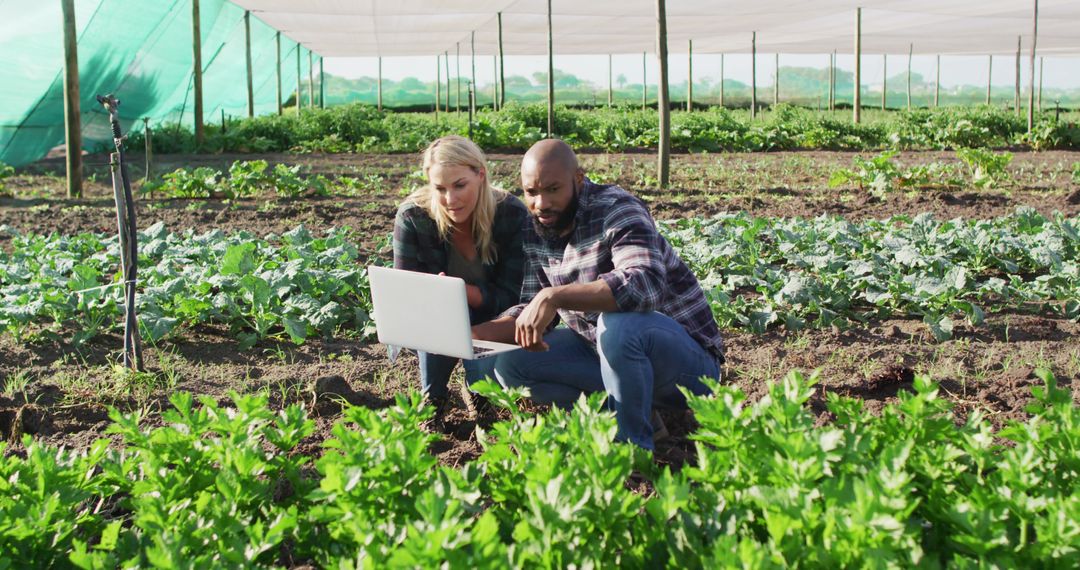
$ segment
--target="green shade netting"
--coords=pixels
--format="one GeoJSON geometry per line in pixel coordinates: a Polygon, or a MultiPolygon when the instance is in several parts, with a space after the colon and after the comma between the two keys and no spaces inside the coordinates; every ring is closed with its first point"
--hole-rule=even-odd
{"type": "MultiPolygon", "coordinates": [[[[194,90],[191,0],[133,2],[118,0],[74,0],[78,47],[83,149],[93,152],[112,145],[107,113],[96,100],[94,95],[114,93],[121,102],[119,111],[124,131],[142,128],[142,117],[149,117],[153,124],[164,122],[194,123],[194,90]]],[[[61,2],[55,1],[0,0],[0,135],[0,162],[19,166],[37,160],[64,141],[63,67],[64,61],[61,2]]],[[[218,122],[222,112],[232,117],[247,116],[244,10],[226,0],[200,0],[205,122],[218,122]]],[[[255,114],[277,112],[276,32],[253,15],[250,19],[255,114]]],[[[297,88],[298,49],[303,102],[308,103],[309,50],[281,35],[281,65],[282,99],[289,99],[297,88]]],[[[314,62],[317,76],[318,58],[314,62]]]]}

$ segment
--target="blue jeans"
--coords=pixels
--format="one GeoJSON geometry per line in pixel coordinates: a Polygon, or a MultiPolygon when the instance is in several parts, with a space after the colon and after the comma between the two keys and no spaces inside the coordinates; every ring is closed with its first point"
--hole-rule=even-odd
{"type": "Polygon", "coordinates": [[[667,316],[656,312],[614,312],[602,314],[598,323],[596,348],[569,329],[558,328],[544,336],[550,348],[547,352],[513,351],[496,356],[495,371],[497,380],[505,387],[527,387],[535,401],[569,407],[581,394],[605,390],[608,394],[608,406],[614,409],[618,425],[618,438],[652,451],[654,430],[651,421],[653,407],[686,408],[686,399],[677,387],[684,387],[693,394],[704,395],[710,391],[699,379],[703,376],[720,379],[720,370],[715,356],[693,339],[680,324],[667,316]]]}
{"type": "Polygon", "coordinates": [[[465,360],[421,351],[417,351],[420,369],[422,393],[432,398],[443,398],[447,396],[449,379],[452,372],[459,360],[463,363],[466,383],[470,385],[486,377],[494,380],[494,357],[476,360],[465,360]]]}

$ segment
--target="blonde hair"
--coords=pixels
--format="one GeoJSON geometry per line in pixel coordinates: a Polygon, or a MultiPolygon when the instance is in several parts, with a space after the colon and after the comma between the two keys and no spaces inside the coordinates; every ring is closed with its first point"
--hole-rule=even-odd
{"type": "MultiPolygon", "coordinates": [[[[478,145],[466,138],[456,135],[450,135],[435,140],[423,151],[423,171],[426,177],[435,164],[468,167],[478,174],[482,171],[488,173],[485,177],[472,218],[472,234],[483,264],[493,264],[497,258],[497,251],[492,239],[492,231],[497,204],[507,197],[508,193],[492,185],[485,155],[478,145]]],[[[406,200],[424,209],[435,222],[440,238],[445,241],[449,240],[454,227],[447,211],[441,206],[439,194],[429,182],[408,196],[406,200]]]]}

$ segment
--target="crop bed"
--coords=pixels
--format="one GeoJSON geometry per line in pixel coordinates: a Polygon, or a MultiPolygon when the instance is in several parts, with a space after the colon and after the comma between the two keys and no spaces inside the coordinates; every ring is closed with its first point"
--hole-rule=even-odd
{"type": "MultiPolygon", "coordinates": [[[[757,541],[785,560],[827,536],[823,521],[841,511],[792,515],[804,507],[754,496],[761,488],[713,496],[700,492],[708,477],[731,477],[730,454],[718,453],[735,438],[766,438],[765,415],[808,437],[823,455],[809,462],[829,472],[836,461],[826,443],[853,451],[858,425],[872,432],[876,469],[910,463],[913,480],[861,476],[839,484],[827,472],[794,474],[753,454],[738,455],[748,473],[775,473],[776,489],[819,488],[850,498],[863,484],[897,493],[937,493],[950,484],[926,474],[937,459],[916,453],[920,444],[967,437],[955,464],[965,468],[1014,453],[985,447],[1003,441],[1020,450],[1034,437],[1009,422],[1033,422],[1034,392],[1053,374],[1054,422],[1080,403],[1080,325],[1078,321],[1080,183],[1071,175],[1080,152],[1017,153],[993,184],[975,184],[969,179],[872,191],[855,180],[829,187],[832,176],[878,154],[809,151],[763,154],[676,155],[672,190],[656,191],[650,154],[581,154],[590,177],[619,184],[643,198],[707,288],[728,349],[725,395],[761,407],[757,419],[733,420],[732,409],[663,414],[672,436],[660,442],[652,464],[612,451],[614,465],[594,490],[627,489],[626,502],[603,513],[644,512],[674,533],[647,544],[596,544],[604,562],[619,559],[631,565],[738,551],[749,565],[757,541]],[[711,543],[686,542],[678,532],[701,536],[704,520],[672,513],[713,510],[719,500],[758,523],[709,534],[711,543]],[[938,432],[899,437],[921,413],[938,432]],[[790,370],[819,371],[814,381],[788,376],[790,370]],[[664,497],[681,497],[681,484],[698,490],[682,502],[664,497]],[[857,415],[843,397],[855,399],[868,416],[857,415]]],[[[91,180],[84,200],[60,200],[62,163],[47,159],[5,181],[13,198],[0,198],[0,288],[6,296],[0,323],[0,436],[8,461],[45,461],[46,452],[25,447],[23,438],[92,454],[63,469],[91,468],[108,473],[128,463],[163,461],[145,442],[176,428],[176,392],[206,396],[206,410],[245,405],[262,430],[242,447],[276,445],[266,422],[288,422],[295,430],[271,464],[285,481],[292,457],[311,457],[304,485],[324,484],[358,457],[332,459],[323,444],[355,437],[357,426],[403,434],[422,412],[403,395],[419,386],[415,358],[408,355],[392,363],[371,336],[363,264],[389,262],[387,243],[396,205],[418,180],[416,155],[270,155],[164,156],[158,172],[205,167],[226,175],[236,161],[300,164],[303,177],[324,176],[326,191],[280,196],[263,188],[248,198],[139,198],[142,238],[147,373],[129,373],[114,366],[120,347],[115,290],[82,291],[116,280],[109,251],[116,222],[102,156],[89,156],[91,180]],[[100,437],[133,450],[125,460],[107,456],[93,444],[100,437]]],[[[534,512],[576,500],[557,489],[509,498],[497,477],[528,477],[482,434],[537,429],[518,408],[470,410],[457,394],[444,433],[424,436],[420,448],[393,452],[429,455],[444,471],[425,473],[468,495],[451,508],[490,516],[440,519],[472,542],[459,564],[508,559],[518,564],[566,564],[557,550],[530,547],[556,538],[517,528],[489,501],[512,500],[534,512]],[[486,532],[522,543],[518,553],[480,548],[486,532]],[[471,488],[477,469],[487,472],[487,482],[471,488]]],[[[918,504],[889,506],[898,527],[883,519],[865,528],[901,551],[880,554],[907,565],[923,554],[946,562],[954,556],[1023,565],[1053,559],[1066,565],[1080,538],[1060,527],[1061,545],[1006,555],[1049,515],[1044,508],[1026,523],[964,519],[966,511],[1018,513],[1013,506],[938,495],[918,504]],[[949,527],[948,541],[929,545],[913,519],[949,527]],[[997,533],[1013,541],[977,552],[985,537],[997,533]]],[[[326,496],[296,494],[282,503],[280,490],[259,488],[267,495],[248,499],[260,534],[232,528],[262,564],[335,563],[341,556],[296,529],[311,524],[350,544],[375,527],[338,528],[326,496]],[[269,495],[273,510],[255,508],[269,495]]],[[[79,560],[112,565],[135,552],[149,553],[154,513],[172,504],[113,504],[133,490],[107,478],[71,495],[104,502],[63,539],[98,546],[98,537],[114,536],[113,549],[94,549],[79,560]]],[[[968,177],[955,153],[928,150],[890,157],[896,172],[951,170],[968,177]]],[[[850,546],[814,550],[818,565],[856,564],[879,543],[852,541],[850,546]]],[[[513,190],[519,155],[492,155],[494,180],[513,190]]],[[[1075,492],[1076,464],[1060,464],[1046,494],[1075,492]]],[[[229,419],[223,416],[191,432],[220,438],[229,419]]],[[[409,546],[395,561],[423,565],[426,554],[409,546]]],[[[584,429],[606,433],[605,420],[583,414],[584,429]]],[[[1061,516],[1076,521],[1075,503],[1060,503],[1061,516]]],[[[1042,457],[1024,471],[1047,477],[1042,457]]],[[[209,452],[199,460],[218,465],[224,459],[209,452]]],[[[564,454],[587,450],[563,440],[564,454]]],[[[400,529],[419,521],[410,510],[400,529]]]]}

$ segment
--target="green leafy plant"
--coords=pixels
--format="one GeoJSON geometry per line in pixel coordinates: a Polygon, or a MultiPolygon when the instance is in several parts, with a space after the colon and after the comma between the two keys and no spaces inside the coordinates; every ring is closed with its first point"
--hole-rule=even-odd
{"type": "Polygon", "coordinates": [[[256,195],[259,191],[268,187],[273,183],[273,178],[267,174],[268,163],[264,160],[256,160],[254,161],[236,161],[229,167],[229,176],[227,184],[230,198],[246,198],[256,195]]]}
{"type": "Polygon", "coordinates": [[[961,148],[956,151],[957,155],[966,166],[971,177],[971,182],[980,187],[993,187],[1006,180],[1008,176],[1007,166],[1014,156],[1009,152],[995,153],[991,150],[979,148],[961,148]]]}
{"type": "Polygon", "coordinates": [[[15,173],[15,168],[0,161],[0,196],[10,195],[5,184],[5,179],[12,177],[15,173]]]}

